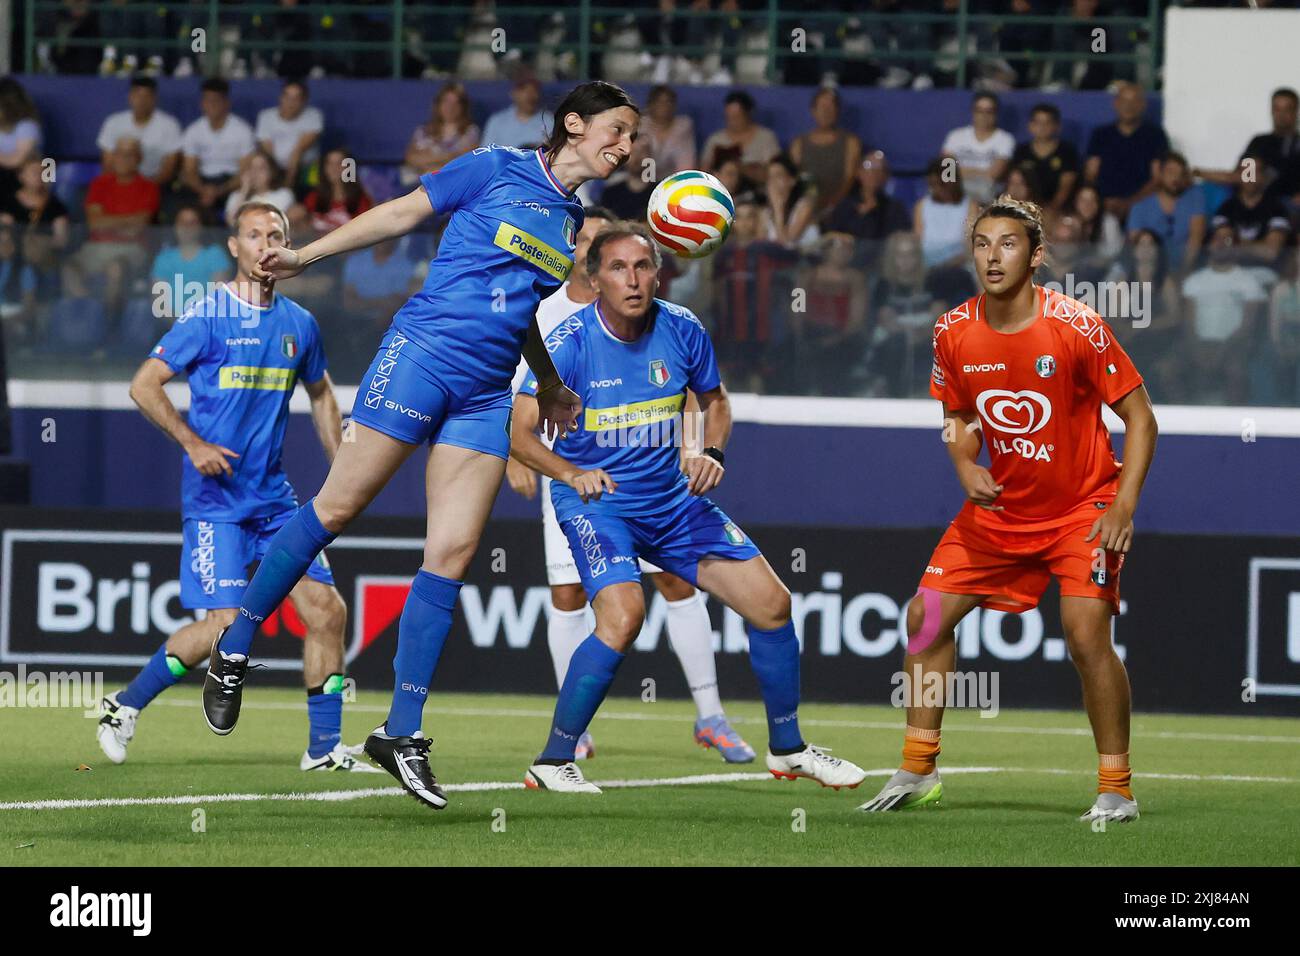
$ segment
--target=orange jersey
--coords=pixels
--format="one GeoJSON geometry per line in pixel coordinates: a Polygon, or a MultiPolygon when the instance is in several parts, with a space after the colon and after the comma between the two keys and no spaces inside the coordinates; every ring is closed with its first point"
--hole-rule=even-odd
{"type": "Polygon", "coordinates": [[[977,413],[990,456],[992,478],[1004,488],[995,502],[1004,510],[991,511],[967,502],[969,516],[986,527],[1008,530],[1043,530],[1077,521],[1078,510],[1114,499],[1120,470],[1101,413],[1101,403],[1114,404],[1142,383],[1142,378],[1099,314],[1078,301],[1052,290],[1036,287],[1040,315],[1029,327],[1012,334],[997,333],[985,322],[983,294],[940,316],[935,325],[931,394],[952,409],[977,413]]]}

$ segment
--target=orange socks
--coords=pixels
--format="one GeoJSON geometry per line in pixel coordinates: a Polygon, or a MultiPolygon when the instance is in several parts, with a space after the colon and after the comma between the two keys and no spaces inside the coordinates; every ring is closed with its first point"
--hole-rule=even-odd
{"type": "Polygon", "coordinates": [[[1099,754],[1098,792],[1115,792],[1127,799],[1133,799],[1131,788],[1131,770],[1129,764],[1129,753],[1111,755],[1107,754],[1099,754]]]}
{"type": "Polygon", "coordinates": [[[936,759],[940,752],[940,730],[918,728],[908,725],[906,728],[901,769],[923,776],[933,773],[936,765],[936,759]]]}

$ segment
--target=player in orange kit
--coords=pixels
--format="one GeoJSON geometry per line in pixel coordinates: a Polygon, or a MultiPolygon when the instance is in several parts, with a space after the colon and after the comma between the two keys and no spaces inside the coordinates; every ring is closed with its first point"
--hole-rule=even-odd
{"type": "Polygon", "coordinates": [[[869,811],[905,809],[936,802],[943,792],[936,766],[943,706],[915,706],[919,689],[946,680],[955,667],[954,628],[976,605],[1017,613],[1034,608],[1052,576],[1060,583],[1062,621],[1069,650],[1081,678],[1084,700],[1099,755],[1098,797],[1082,820],[1127,821],[1139,816],[1130,786],[1129,751],[1130,690],[1126,671],[1111,643],[1111,616],[1119,611],[1119,571],[1133,539],[1133,513],[1156,446],[1157,425],[1140,375],[1103,320],[1083,303],[1032,283],[1033,273],[1045,256],[1039,207],[1004,197],[981,210],[971,229],[974,263],[984,292],[938,318],[935,327],[931,394],[944,403],[946,445],[968,500],[935,549],[907,612],[908,647],[904,670],[911,685],[902,766],[876,797],[858,809],[869,811]],[[1116,460],[1100,411],[1103,401],[1125,422],[1124,465],[1116,460]],[[990,469],[977,463],[983,443],[989,444],[990,469]]]}

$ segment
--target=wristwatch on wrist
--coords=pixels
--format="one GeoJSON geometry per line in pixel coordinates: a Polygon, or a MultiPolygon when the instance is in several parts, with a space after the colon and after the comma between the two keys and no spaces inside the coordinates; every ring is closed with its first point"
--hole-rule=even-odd
{"type": "Polygon", "coordinates": [[[715,446],[710,446],[702,450],[702,454],[711,458],[717,462],[721,466],[725,466],[725,456],[723,451],[715,446]]]}

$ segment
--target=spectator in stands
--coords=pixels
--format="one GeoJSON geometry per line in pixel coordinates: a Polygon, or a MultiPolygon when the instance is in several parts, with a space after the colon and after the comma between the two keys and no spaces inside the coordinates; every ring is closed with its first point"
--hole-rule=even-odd
{"type": "Polygon", "coordinates": [[[257,116],[255,137],[262,150],[271,155],[283,171],[284,183],[294,189],[319,157],[318,145],[324,126],[323,116],[318,108],[308,105],[309,93],[304,81],[290,78],[282,87],[277,106],[264,109],[257,116]]]}
{"type": "Polygon", "coordinates": [[[1080,166],[1077,150],[1072,144],[1060,138],[1061,114],[1057,107],[1048,103],[1040,103],[1032,108],[1028,124],[1031,139],[1017,146],[1011,158],[1011,166],[1024,174],[1035,200],[1047,210],[1063,211],[1068,204],[1077,182],[1080,166]]]}
{"type": "Polygon", "coordinates": [[[1131,207],[1127,226],[1130,233],[1143,229],[1149,229],[1161,237],[1171,269],[1176,272],[1188,271],[1194,266],[1205,235],[1206,222],[1204,193],[1200,188],[1192,188],[1189,165],[1183,155],[1170,151],[1159,161],[1157,191],[1131,207]]]}
{"type": "Polygon", "coordinates": [[[86,220],[90,230],[88,240],[77,255],[77,264],[86,274],[106,276],[105,302],[110,315],[120,311],[124,287],[129,278],[143,272],[148,260],[146,229],[156,219],[161,203],[161,193],[157,182],[141,174],[143,151],[139,140],[122,136],[112,150],[105,170],[90,183],[85,199],[86,220]]]}
{"type": "Polygon", "coordinates": [[[94,74],[99,67],[102,51],[96,41],[102,41],[104,35],[97,9],[87,0],[65,0],[55,14],[54,37],[52,60],[56,71],[61,74],[94,74]]]}
{"type": "Polygon", "coordinates": [[[888,238],[881,261],[881,277],[873,290],[869,307],[872,327],[872,347],[869,363],[879,383],[873,393],[901,397],[919,394],[927,387],[932,357],[930,346],[935,318],[949,307],[927,272],[920,240],[912,233],[898,232],[888,238]]]}
{"type": "Polygon", "coordinates": [[[348,166],[348,152],[346,148],[338,147],[327,152],[323,158],[319,185],[305,196],[304,205],[311,216],[311,227],[317,234],[324,234],[342,225],[373,206],[372,199],[357,180],[355,162],[348,166]]]}
{"type": "Polygon", "coordinates": [[[1237,169],[1222,171],[1196,169],[1193,174],[1221,184],[1235,187],[1239,181],[1242,165],[1248,158],[1256,158],[1258,166],[1254,171],[1256,178],[1269,183],[1268,190],[1269,195],[1288,203],[1292,209],[1300,209],[1300,134],[1297,130],[1297,116],[1300,99],[1294,89],[1283,87],[1272,92],[1270,103],[1273,129],[1253,137],[1243,152],[1237,169]]]}
{"type": "Polygon", "coordinates": [[[51,237],[55,250],[66,248],[69,236],[69,216],[67,207],[51,190],[46,176],[47,169],[53,169],[52,161],[33,155],[18,168],[19,188],[9,197],[0,197],[0,223],[25,225],[32,231],[51,237]]]}
{"type": "Polygon", "coordinates": [[[725,126],[707,138],[702,151],[705,170],[714,173],[727,158],[739,158],[742,176],[756,182],[765,182],[767,174],[767,165],[781,150],[780,143],[773,131],[754,122],[753,116],[756,104],[748,93],[737,90],[728,94],[724,102],[725,126]]]}
{"type": "Polygon", "coordinates": [[[1283,279],[1275,286],[1270,300],[1269,327],[1270,346],[1275,356],[1279,390],[1278,402],[1288,405],[1300,404],[1300,251],[1294,248],[1288,251],[1283,269],[1283,279]]]}
{"type": "Polygon", "coordinates": [[[976,203],[965,196],[960,164],[953,164],[944,157],[936,157],[927,168],[927,194],[915,204],[913,216],[913,230],[920,241],[926,268],[943,264],[964,265],[968,252],[969,238],[968,233],[969,219],[978,209],[976,203]]]}
{"type": "Polygon", "coordinates": [[[480,146],[480,129],[471,119],[469,95],[461,84],[453,82],[443,86],[434,99],[429,120],[414,129],[406,150],[402,172],[403,184],[413,185],[423,173],[438,171],[450,161],[480,146]]]}
{"type": "MultiPolygon", "coordinates": [[[[1052,27],[1046,42],[1036,48],[1077,54],[1079,59],[1072,61],[1066,60],[1052,64],[1044,75],[1046,81],[1064,72],[1062,80],[1076,90],[1103,90],[1114,80],[1117,69],[1131,74],[1133,66],[1122,64],[1116,65],[1112,56],[1098,55],[1097,44],[1098,30],[1102,30],[1109,43],[1104,52],[1108,54],[1133,52],[1133,44],[1124,30],[1110,30],[1104,21],[1096,22],[1094,18],[1108,14],[1137,13],[1137,9],[1100,10],[1100,0],[1070,0],[1068,18],[1063,16],[1060,23],[1052,27]]],[[[1146,12],[1145,3],[1141,8],[1142,14],[1146,12]]]]}
{"type": "Polygon", "coordinates": [[[838,92],[831,88],[821,88],[813,96],[811,107],[814,125],[812,130],[797,137],[791,144],[790,155],[801,175],[811,179],[817,190],[815,214],[820,218],[836,206],[852,189],[862,156],[862,143],[857,136],[839,126],[841,106],[838,92]]]}
{"type": "Polygon", "coordinates": [[[1292,232],[1291,224],[1286,207],[1281,199],[1267,191],[1267,183],[1259,178],[1261,173],[1272,177],[1272,168],[1263,156],[1249,154],[1243,159],[1254,160],[1254,165],[1244,165],[1239,168],[1239,181],[1234,194],[1222,203],[1215,212],[1211,224],[1215,228],[1224,224],[1232,226],[1238,239],[1238,253],[1244,260],[1271,267],[1278,265],[1283,247],[1289,242],[1292,232]]]}
{"type": "Polygon", "coordinates": [[[1088,143],[1084,174],[1085,181],[1096,185],[1107,209],[1123,222],[1134,204],[1156,191],[1160,160],[1169,150],[1168,136],[1161,127],[1144,119],[1147,105],[1144,90],[1137,83],[1123,82],[1112,99],[1117,122],[1093,130],[1088,143]]]}
{"type": "Polygon", "coordinates": [[[112,163],[111,156],[120,140],[127,136],[140,144],[142,158],[139,172],[163,188],[172,182],[179,166],[182,134],[180,125],[174,117],[157,108],[157,82],[151,77],[138,75],[132,79],[128,92],[128,109],[110,114],[101,126],[96,142],[101,154],[101,164],[107,169],[112,163]]]}
{"type": "Polygon", "coordinates": [[[649,198],[656,184],[651,175],[657,167],[647,166],[645,161],[649,156],[649,144],[644,138],[639,137],[632,145],[628,161],[623,168],[609,178],[601,195],[601,204],[620,219],[643,221],[646,217],[649,198]]]}
{"type": "Polygon", "coordinates": [[[777,362],[774,348],[783,343],[789,316],[798,253],[763,239],[763,207],[761,198],[753,192],[735,193],[735,219],[729,240],[714,254],[714,334],[721,364],[738,391],[780,391],[789,373],[788,363],[777,362]]]}
{"type": "Polygon", "coordinates": [[[7,334],[13,342],[27,344],[34,338],[36,317],[35,311],[37,279],[34,269],[23,260],[13,226],[0,226],[0,350],[3,350],[3,339],[7,334]]]}
{"type": "MultiPolygon", "coordinates": [[[[390,323],[393,315],[417,289],[419,284],[415,276],[415,262],[409,255],[407,237],[385,241],[369,248],[351,253],[347,257],[343,269],[343,307],[348,314],[360,320],[369,319],[370,325],[365,331],[364,339],[370,342],[376,330],[380,331],[390,323]]],[[[364,321],[356,323],[365,329],[364,321]]]]}
{"type": "Polygon", "coordinates": [[[1149,230],[1140,230],[1132,235],[1105,277],[1108,282],[1128,285],[1130,307],[1126,315],[1107,314],[1107,321],[1134,362],[1142,368],[1153,393],[1162,401],[1170,394],[1178,394],[1178,385],[1171,380],[1178,370],[1178,355],[1182,334],[1180,293],[1167,261],[1159,235],[1149,230]],[[1142,315],[1136,310],[1139,300],[1146,310],[1142,315]],[[1135,301],[1134,294],[1146,298],[1135,301]]]}
{"type": "Polygon", "coordinates": [[[511,92],[512,106],[491,114],[484,128],[482,140],[484,144],[493,144],[523,148],[534,148],[543,142],[553,122],[550,111],[541,109],[541,86],[535,77],[525,72],[518,76],[512,86],[511,92]]]}
{"type": "Polygon", "coordinates": [[[248,202],[268,202],[285,213],[294,202],[294,194],[285,184],[284,173],[273,155],[259,146],[245,164],[240,176],[240,186],[228,195],[224,209],[225,222],[233,225],[238,208],[248,202]]]}
{"type": "Polygon", "coordinates": [[[885,154],[878,149],[867,154],[858,166],[855,183],[851,191],[833,207],[825,223],[826,231],[848,234],[860,240],[856,245],[857,262],[861,266],[871,265],[876,261],[887,237],[895,232],[910,230],[911,220],[906,206],[887,193],[886,188],[889,178],[889,167],[885,154]]]}
{"type": "Polygon", "coordinates": [[[1077,296],[1075,290],[1085,283],[1094,284],[1104,278],[1106,269],[1088,258],[1081,225],[1073,216],[1063,215],[1053,220],[1048,237],[1048,252],[1042,268],[1047,280],[1057,283],[1068,295],[1077,296]]]}
{"type": "Polygon", "coordinates": [[[155,300],[166,303],[166,308],[159,311],[160,317],[174,318],[180,314],[176,309],[178,305],[188,302],[196,296],[201,298],[211,291],[211,285],[229,276],[231,260],[226,248],[205,239],[201,209],[195,204],[181,205],[176,214],[174,224],[175,245],[162,249],[155,258],[151,271],[155,300]]]}
{"type": "Polygon", "coordinates": [[[256,147],[253,131],[247,122],[230,112],[229,83],[217,77],[204,80],[201,89],[201,108],[203,116],[188,126],[182,137],[182,165],[181,182],[203,211],[207,222],[213,224],[228,195],[240,186],[240,173],[256,147]]]}
{"type": "Polygon", "coordinates": [[[1182,285],[1184,300],[1184,327],[1190,333],[1182,348],[1186,364],[1178,379],[1184,388],[1194,384],[1195,392],[1188,392],[1171,400],[1205,399],[1221,382],[1225,390],[1222,396],[1211,394],[1210,399],[1220,398],[1230,404],[1244,404],[1247,399],[1247,362],[1251,352],[1255,330],[1269,297],[1260,273],[1268,270],[1242,268],[1235,259],[1236,236],[1231,226],[1224,224],[1214,229],[1211,238],[1208,264],[1185,279],[1182,285]]]}
{"type": "Polygon", "coordinates": [[[1117,217],[1105,209],[1099,192],[1095,185],[1084,183],[1077,187],[1067,212],[1078,220],[1084,240],[1089,246],[1087,255],[1094,263],[1109,267],[1124,245],[1124,232],[1117,217]]]}
{"type": "Polygon", "coordinates": [[[1008,195],[1012,198],[1021,201],[1039,203],[1039,197],[1031,185],[1026,173],[1021,168],[1013,166],[1009,171],[1005,183],[999,193],[1008,195]]]}
{"type": "Polygon", "coordinates": [[[760,191],[759,184],[744,176],[740,159],[736,157],[729,157],[722,161],[713,173],[733,197],[746,192],[756,193],[760,191]]]}
{"type": "Polygon", "coordinates": [[[1015,149],[1014,136],[998,127],[999,100],[996,95],[986,92],[976,93],[972,103],[972,124],[949,131],[942,145],[941,154],[957,159],[967,195],[980,203],[989,202],[1004,179],[1015,149]]]}
{"type": "Polygon", "coordinates": [[[852,375],[865,355],[865,329],[867,317],[867,285],[863,271],[853,266],[855,239],[847,234],[833,233],[822,236],[818,245],[819,254],[813,262],[800,270],[799,284],[806,292],[805,308],[791,313],[791,330],[796,358],[803,381],[802,393],[841,396],[850,395],[852,375]]]}
{"type": "Polygon", "coordinates": [[[29,159],[40,154],[42,143],[42,132],[34,103],[23,86],[12,77],[0,77],[0,200],[12,195],[19,188],[18,169],[29,159]]]}
{"type": "Polygon", "coordinates": [[[655,161],[655,179],[660,180],[676,172],[697,168],[697,155],[693,122],[690,116],[676,113],[677,95],[670,86],[660,85],[653,88],[648,95],[646,112],[640,123],[638,141],[646,141],[649,157],[655,161]]]}
{"type": "Polygon", "coordinates": [[[781,153],[772,158],[767,167],[766,190],[767,201],[763,229],[765,238],[788,248],[813,247],[820,235],[815,220],[815,186],[808,180],[800,176],[795,165],[788,155],[781,153]]]}

